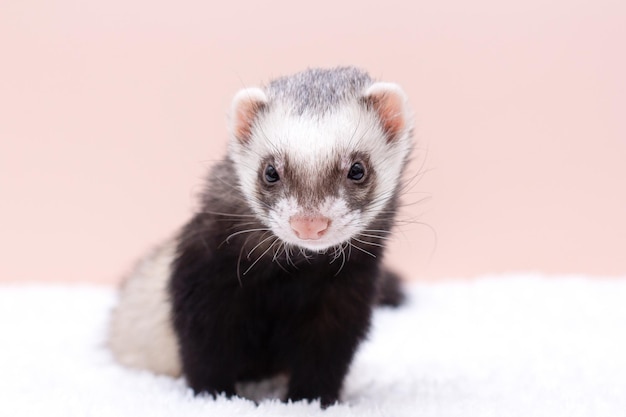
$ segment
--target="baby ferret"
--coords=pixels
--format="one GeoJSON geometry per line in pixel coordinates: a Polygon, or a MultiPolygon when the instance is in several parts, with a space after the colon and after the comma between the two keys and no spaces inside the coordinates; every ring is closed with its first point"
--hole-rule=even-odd
{"type": "Polygon", "coordinates": [[[288,376],[287,400],[319,400],[324,407],[338,401],[342,384],[358,346],[367,334],[375,304],[398,305],[403,297],[397,276],[381,266],[381,259],[395,218],[400,182],[412,145],[412,120],[405,93],[397,84],[373,81],[367,73],[351,67],[330,69],[311,69],[272,81],[263,88],[245,88],[235,95],[232,105],[229,149],[224,159],[210,170],[199,209],[177,235],[144,258],[125,281],[111,319],[108,343],[116,359],[124,365],[175,376],[182,374],[195,393],[234,395],[236,382],[262,379],[281,373],[288,376]]]}

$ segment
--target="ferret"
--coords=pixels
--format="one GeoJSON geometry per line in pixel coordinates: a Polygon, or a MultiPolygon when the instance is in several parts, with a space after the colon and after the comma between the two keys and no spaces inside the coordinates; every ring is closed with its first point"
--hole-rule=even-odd
{"type": "Polygon", "coordinates": [[[178,234],[140,261],[121,288],[119,302],[112,313],[107,343],[117,361],[127,366],[173,376],[182,376],[195,393],[235,395],[236,382],[258,380],[281,374],[288,376],[286,400],[319,400],[322,408],[338,402],[344,378],[359,344],[366,337],[375,305],[398,305],[404,299],[399,277],[380,264],[396,215],[401,180],[412,146],[412,118],[406,95],[396,83],[374,81],[366,72],[350,67],[328,69],[312,69],[273,80],[262,88],[244,88],[233,97],[230,121],[230,141],[226,156],[211,169],[197,212],[178,234]]]}

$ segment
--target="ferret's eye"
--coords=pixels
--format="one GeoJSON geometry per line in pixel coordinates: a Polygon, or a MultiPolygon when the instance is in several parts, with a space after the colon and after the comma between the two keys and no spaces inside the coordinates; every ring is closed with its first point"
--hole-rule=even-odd
{"type": "Polygon", "coordinates": [[[278,182],[280,178],[276,169],[271,165],[269,165],[265,168],[264,177],[267,183],[273,183],[278,182]]]}
{"type": "Polygon", "coordinates": [[[355,181],[359,181],[363,179],[365,175],[365,170],[363,166],[360,162],[357,162],[352,165],[348,173],[348,178],[351,180],[355,181]]]}

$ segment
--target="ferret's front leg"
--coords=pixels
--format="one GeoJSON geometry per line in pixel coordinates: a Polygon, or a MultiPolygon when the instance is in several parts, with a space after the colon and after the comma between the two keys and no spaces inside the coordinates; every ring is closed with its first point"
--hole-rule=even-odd
{"type": "Polygon", "coordinates": [[[184,332],[179,339],[183,372],[189,384],[196,394],[206,392],[214,396],[223,393],[230,397],[235,394],[235,385],[238,369],[241,363],[241,343],[237,341],[237,332],[235,326],[229,325],[228,313],[224,314],[219,308],[211,308],[207,304],[195,311],[189,311],[185,313],[185,318],[179,317],[179,332],[184,332]],[[184,326],[180,326],[184,321],[184,326]]]}
{"type": "Polygon", "coordinates": [[[221,259],[212,256],[199,246],[182,249],[180,258],[174,267],[170,290],[172,301],[172,318],[179,345],[179,350],[183,373],[188,383],[196,394],[207,392],[212,395],[224,393],[228,396],[235,395],[235,384],[241,360],[241,346],[237,305],[238,289],[236,277],[232,279],[217,275],[214,271],[220,271],[221,259]]]}
{"type": "Polygon", "coordinates": [[[365,337],[370,324],[372,309],[372,300],[370,287],[360,294],[358,288],[332,288],[316,307],[306,315],[308,319],[301,323],[297,332],[296,344],[290,365],[291,375],[287,399],[294,401],[302,399],[311,400],[319,399],[323,408],[338,401],[343,382],[360,341],[365,337]]]}
{"type": "Polygon", "coordinates": [[[239,360],[236,348],[228,340],[229,336],[222,330],[213,329],[209,331],[205,326],[198,334],[202,337],[189,337],[181,340],[180,348],[183,372],[189,385],[193,390],[195,394],[208,393],[214,396],[224,393],[228,397],[235,395],[235,385],[239,360]]]}

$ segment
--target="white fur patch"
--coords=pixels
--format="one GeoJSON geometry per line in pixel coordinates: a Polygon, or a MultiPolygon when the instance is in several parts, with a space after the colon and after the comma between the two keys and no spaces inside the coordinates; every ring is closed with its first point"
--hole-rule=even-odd
{"type": "Polygon", "coordinates": [[[148,370],[158,374],[177,376],[181,374],[181,366],[176,339],[171,322],[171,307],[167,287],[175,252],[175,241],[169,241],[151,253],[137,265],[133,272],[128,276],[121,289],[118,304],[112,312],[108,337],[108,345],[118,362],[129,367],[148,370]]]}

